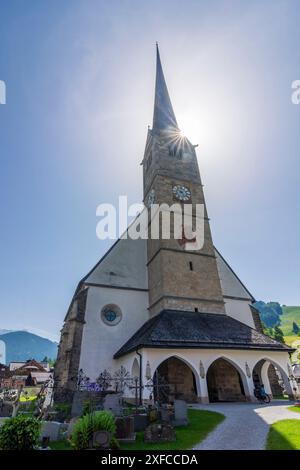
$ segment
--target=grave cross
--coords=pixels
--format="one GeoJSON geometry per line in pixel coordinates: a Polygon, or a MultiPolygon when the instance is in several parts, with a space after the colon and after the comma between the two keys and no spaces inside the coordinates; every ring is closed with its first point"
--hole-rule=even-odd
{"type": "Polygon", "coordinates": [[[124,392],[125,387],[128,387],[132,379],[129,373],[126,368],[122,365],[121,365],[120,369],[117,370],[114,375],[114,381],[117,393],[119,391],[124,392]]]}
{"type": "Polygon", "coordinates": [[[2,395],[0,399],[1,404],[1,408],[4,405],[10,405],[12,408],[12,417],[18,416],[17,415],[17,414],[20,404],[20,398],[22,391],[23,387],[22,386],[17,389],[9,390],[5,390],[2,395]]]}
{"type": "Polygon", "coordinates": [[[151,389],[151,393],[156,395],[157,402],[164,401],[162,400],[167,401],[169,393],[169,384],[164,377],[160,375],[156,372],[152,380],[151,378],[145,386],[145,388],[149,388],[151,389]]]}
{"type": "Polygon", "coordinates": [[[142,405],[141,400],[139,400],[138,395],[138,391],[140,391],[143,387],[139,384],[139,380],[138,377],[133,378],[135,385],[129,385],[129,389],[134,389],[135,391],[135,405],[136,413],[137,415],[138,406],[141,405],[142,405]]]}

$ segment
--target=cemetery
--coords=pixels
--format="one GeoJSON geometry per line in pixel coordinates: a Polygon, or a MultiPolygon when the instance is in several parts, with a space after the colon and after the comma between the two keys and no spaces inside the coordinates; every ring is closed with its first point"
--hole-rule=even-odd
{"type": "MultiPolygon", "coordinates": [[[[56,403],[54,399],[55,393],[55,383],[51,375],[41,386],[35,387],[21,383],[15,388],[0,388],[0,449],[19,450],[33,449],[38,450],[150,450],[185,450],[197,447],[214,431],[218,432],[219,427],[223,430],[230,416],[226,413],[226,404],[218,408],[209,406],[203,409],[187,402],[175,383],[166,382],[163,376],[156,373],[141,384],[138,376],[131,376],[123,365],[112,375],[106,370],[101,372],[97,380],[93,383],[81,369],[76,378],[76,389],[72,403],[66,402],[56,403]],[[143,400],[142,389],[147,389],[149,400],[143,400]],[[22,439],[16,438],[21,433],[22,439]]],[[[291,406],[285,406],[288,419],[277,422],[274,420],[271,424],[265,445],[267,449],[286,448],[288,442],[299,448],[298,436],[300,422],[299,418],[300,404],[296,402],[291,406]],[[284,438],[284,432],[294,433],[288,441],[284,438]]],[[[252,405],[244,403],[244,407],[252,405]]]]}
{"type": "Polygon", "coordinates": [[[221,414],[210,411],[189,409],[186,402],[180,398],[169,401],[167,385],[157,377],[154,384],[152,380],[143,386],[150,388],[152,397],[156,388],[157,401],[152,399],[145,403],[140,400],[140,387],[138,379],[129,375],[123,367],[113,378],[104,370],[96,384],[91,383],[81,370],[78,375],[76,396],[71,407],[68,403],[54,404],[53,398],[55,386],[52,378],[45,382],[35,397],[31,396],[33,390],[22,386],[17,389],[0,390],[0,407],[2,414],[0,421],[0,448],[17,450],[28,449],[62,450],[131,449],[185,449],[190,448],[201,440],[225,418],[221,414]],[[23,428],[24,442],[15,442],[16,429],[23,428]],[[134,396],[131,402],[122,397],[126,388],[132,390],[134,396]],[[113,382],[115,391],[110,391],[113,382]]]}
{"type": "MultiPolygon", "coordinates": [[[[0,449],[19,450],[106,450],[184,450],[198,448],[205,439],[214,431],[223,430],[222,423],[230,427],[225,403],[221,408],[209,406],[203,409],[194,403],[190,403],[174,378],[174,382],[167,381],[157,370],[153,377],[149,372],[143,384],[137,374],[131,375],[123,365],[113,375],[105,368],[94,382],[80,369],[75,379],[75,391],[72,401],[55,402],[56,383],[51,375],[38,387],[26,379],[6,386],[7,382],[3,381],[0,390],[0,449]],[[147,390],[148,400],[143,399],[143,390],[147,390]],[[16,439],[21,432],[22,438],[16,439]]],[[[299,448],[300,403],[294,402],[292,407],[285,400],[286,420],[273,420],[266,432],[266,442],[261,444],[268,449],[287,448],[291,445],[299,448]],[[284,432],[293,434],[285,439],[284,432]]],[[[250,412],[245,409],[236,413],[250,412]]],[[[246,441],[247,446],[252,445],[246,441]]]]}

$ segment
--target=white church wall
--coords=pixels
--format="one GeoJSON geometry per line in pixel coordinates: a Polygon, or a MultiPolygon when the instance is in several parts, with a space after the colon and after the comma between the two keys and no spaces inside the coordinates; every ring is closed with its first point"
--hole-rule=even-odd
{"type": "Polygon", "coordinates": [[[228,296],[245,299],[251,301],[252,299],[251,295],[243,285],[239,279],[229,266],[222,256],[215,250],[216,257],[218,270],[220,278],[222,290],[224,296],[228,296]]]}
{"type": "Polygon", "coordinates": [[[255,328],[255,326],[250,306],[248,300],[241,300],[224,298],[225,304],[225,308],[226,314],[243,323],[251,327],[251,328],[255,328]]]}
{"type": "Polygon", "coordinates": [[[82,368],[85,374],[92,380],[96,379],[101,371],[108,369],[112,374],[118,367],[118,361],[113,360],[113,356],[119,349],[148,319],[148,292],[104,287],[90,287],[88,293],[85,318],[85,324],[83,329],[83,333],[79,368],[82,368]],[[122,315],[121,321],[116,325],[111,326],[103,322],[101,318],[101,309],[108,304],[115,304],[121,309],[122,315]]]}
{"type": "Polygon", "coordinates": [[[127,239],[119,239],[107,254],[85,279],[85,282],[90,283],[130,287],[144,289],[148,289],[147,270],[146,266],[147,262],[147,249],[146,240],[141,239],[133,240],[129,238],[127,239]]]}

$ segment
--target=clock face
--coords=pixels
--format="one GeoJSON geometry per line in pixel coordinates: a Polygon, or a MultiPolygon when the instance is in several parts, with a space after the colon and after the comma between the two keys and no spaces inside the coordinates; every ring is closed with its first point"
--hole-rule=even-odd
{"type": "Polygon", "coordinates": [[[150,207],[153,203],[154,205],[155,199],[155,190],[153,189],[151,189],[150,193],[149,191],[148,200],[148,207],[150,207]]]}
{"type": "Polygon", "coordinates": [[[173,193],[177,199],[178,199],[181,201],[187,201],[190,199],[191,195],[191,193],[189,189],[185,187],[180,185],[177,185],[173,187],[173,193]]]}

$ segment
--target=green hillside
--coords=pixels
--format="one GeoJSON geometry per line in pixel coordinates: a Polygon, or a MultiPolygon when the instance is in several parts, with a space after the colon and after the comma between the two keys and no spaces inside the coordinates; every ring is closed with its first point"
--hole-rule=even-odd
{"type": "Polygon", "coordinates": [[[295,335],[292,328],[293,326],[293,322],[295,322],[299,327],[300,329],[300,307],[298,306],[283,306],[282,309],[283,309],[283,313],[281,317],[281,322],[280,327],[282,330],[285,336],[290,336],[295,335]]]}
{"type": "Polygon", "coordinates": [[[283,313],[281,316],[281,322],[280,327],[284,334],[285,343],[296,349],[295,354],[292,354],[292,362],[296,363],[300,363],[300,334],[296,335],[293,331],[293,321],[300,327],[300,307],[296,306],[285,306],[281,308],[283,309],[283,313]]]}
{"type": "Polygon", "coordinates": [[[292,357],[292,362],[300,362],[300,306],[282,306],[277,302],[270,302],[266,303],[262,301],[257,301],[254,305],[260,313],[260,317],[264,325],[266,334],[280,341],[283,339],[286,344],[292,347],[296,350],[292,357]],[[278,332],[280,333],[278,338],[278,332]]]}

